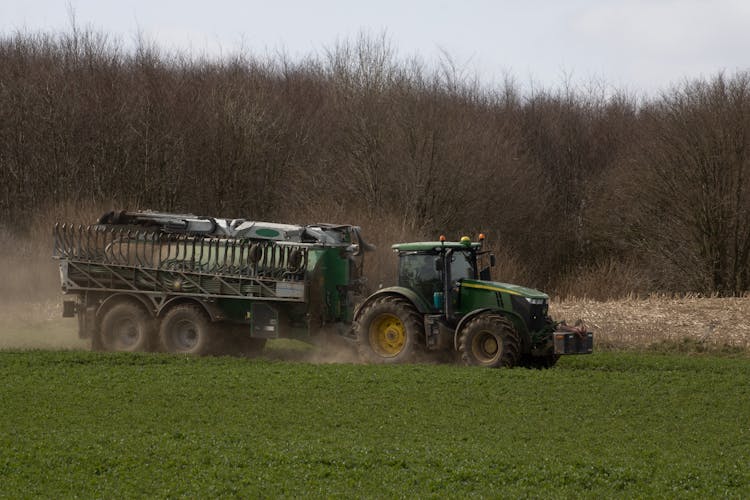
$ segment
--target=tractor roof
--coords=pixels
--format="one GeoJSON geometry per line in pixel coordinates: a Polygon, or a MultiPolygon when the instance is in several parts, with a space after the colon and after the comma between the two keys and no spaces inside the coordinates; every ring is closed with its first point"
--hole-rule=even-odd
{"type": "Polygon", "coordinates": [[[417,242],[393,244],[392,248],[397,251],[414,251],[421,252],[438,251],[441,249],[464,249],[471,248],[476,250],[481,247],[481,243],[475,242],[464,243],[458,242],[450,242],[431,241],[427,242],[417,242]]]}

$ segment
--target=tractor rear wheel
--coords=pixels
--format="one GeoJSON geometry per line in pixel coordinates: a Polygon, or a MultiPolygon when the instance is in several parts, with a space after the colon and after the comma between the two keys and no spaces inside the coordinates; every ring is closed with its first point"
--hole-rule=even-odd
{"type": "Polygon", "coordinates": [[[376,298],[364,307],[354,324],[354,328],[359,356],[363,361],[375,363],[401,363],[413,361],[419,349],[424,336],[422,317],[410,302],[404,298],[392,296],[384,296],[376,298]]]}
{"type": "Polygon", "coordinates": [[[130,301],[123,301],[114,305],[105,312],[102,318],[99,338],[97,343],[101,346],[102,350],[128,352],[147,351],[151,348],[155,335],[154,321],[150,314],[140,305],[130,301]]]}
{"type": "Polygon", "coordinates": [[[194,304],[181,304],[170,309],[163,318],[160,330],[160,339],[166,351],[173,353],[205,355],[210,353],[215,336],[214,325],[201,307],[194,304]]]}
{"type": "Polygon", "coordinates": [[[496,368],[503,367],[512,368],[518,363],[520,350],[520,342],[519,337],[511,322],[501,315],[492,313],[483,313],[472,319],[462,328],[459,341],[459,350],[465,364],[496,368]]]}

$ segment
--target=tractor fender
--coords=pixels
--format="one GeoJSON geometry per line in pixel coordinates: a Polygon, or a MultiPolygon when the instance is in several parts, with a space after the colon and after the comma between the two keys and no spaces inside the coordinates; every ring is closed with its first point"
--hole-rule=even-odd
{"type": "Polygon", "coordinates": [[[224,312],[214,303],[191,297],[179,296],[178,297],[174,297],[164,302],[159,308],[156,315],[159,318],[163,317],[165,313],[175,305],[189,303],[198,305],[209,315],[211,322],[216,322],[225,319],[224,312]]]}
{"type": "Polygon", "coordinates": [[[458,351],[459,346],[458,345],[459,332],[461,331],[463,327],[468,321],[476,316],[485,312],[492,311],[492,309],[488,308],[483,308],[472,311],[461,318],[456,327],[454,333],[454,350],[458,351]]]}
{"type": "Polygon", "coordinates": [[[413,304],[420,314],[428,314],[432,311],[429,305],[418,295],[413,290],[403,287],[395,286],[378,290],[365,299],[361,304],[359,304],[354,313],[354,321],[357,321],[360,312],[364,307],[375,299],[382,296],[400,296],[405,298],[413,304]]]}
{"type": "Polygon", "coordinates": [[[120,293],[116,293],[106,297],[99,305],[96,311],[95,317],[99,318],[113,305],[125,298],[129,300],[141,303],[152,316],[154,315],[155,308],[153,303],[147,298],[139,294],[120,293]]]}
{"type": "Polygon", "coordinates": [[[454,333],[454,349],[457,351],[459,347],[458,342],[460,333],[464,325],[473,318],[485,312],[491,312],[499,314],[506,317],[511,320],[513,324],[518,329],[518,332],[521,337],[521,343],[525,342],[527,330],[522,318],[513,312],[490,308],[481,308],[468,313],[461,318],[456,327],[454,333]]]}

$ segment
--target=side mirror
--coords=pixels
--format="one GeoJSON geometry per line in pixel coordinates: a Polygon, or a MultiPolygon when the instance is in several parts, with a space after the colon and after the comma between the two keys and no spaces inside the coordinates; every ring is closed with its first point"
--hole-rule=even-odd
{"type": "Polygon", "coordinates": [[[496,258],[494,254],[490,254],[490,267],[495,267],[496,263],[496,258]]]}
{"type": "Polygon", "coordinates": [[[435,261],[435,270],[439,272],[443,271],[444,266],[443,265],[443,259],[441,258],[436,258],[435,261]]]}

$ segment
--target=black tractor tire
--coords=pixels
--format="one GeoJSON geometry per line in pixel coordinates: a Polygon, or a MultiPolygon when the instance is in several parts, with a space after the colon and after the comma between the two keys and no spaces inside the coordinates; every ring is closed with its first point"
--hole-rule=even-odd
{"type": "Polygon", "coordinates": [[[216,336],[216,329],[207,314],[200,306],[193,304],[181,304],[175,306],[167,312],[162,320],[159,335],[162,346],[167,352],[181,354],[205,355],[211,353],[216,336]]]}
{"type": "Polygon", "coordinates": [[[148,351],[152,349],[155,338],[155,320],[144,307],[132,301],[123,301],[112,305],[102,316],[98,338],[92,339],[92,344],[95,349],[99,347],[105,351],[131,352],[148,351]]]}
{"type": "Polygon", "coordinates": [[[496,368],[500,367],[511,368],[517,365],[520,358],[520,339],[511,321],[502,315],[493,313],[482,313],[468,321],[462,328],[459,340],[459,350],[462,360],[466,365],[496,368]]]}
{"type": "Polygon", "coordinates": [[[395,296],[383,296],[374,299],[363,307],[359,313],[354,325],[354,330],[359,357],[363,362],[390,364],[413,362],[424,344],[424,329],[422,317],[410,301],[404,298],[395,296]]]}
{"type": "Polygon", "coordinates": [[[560,357],[558,354],[550,354],[542,356],[533,356],[529,354],[522,357],[519,365],[531,369],[545,369],[552,368],[557,362],[560,357]]]}

